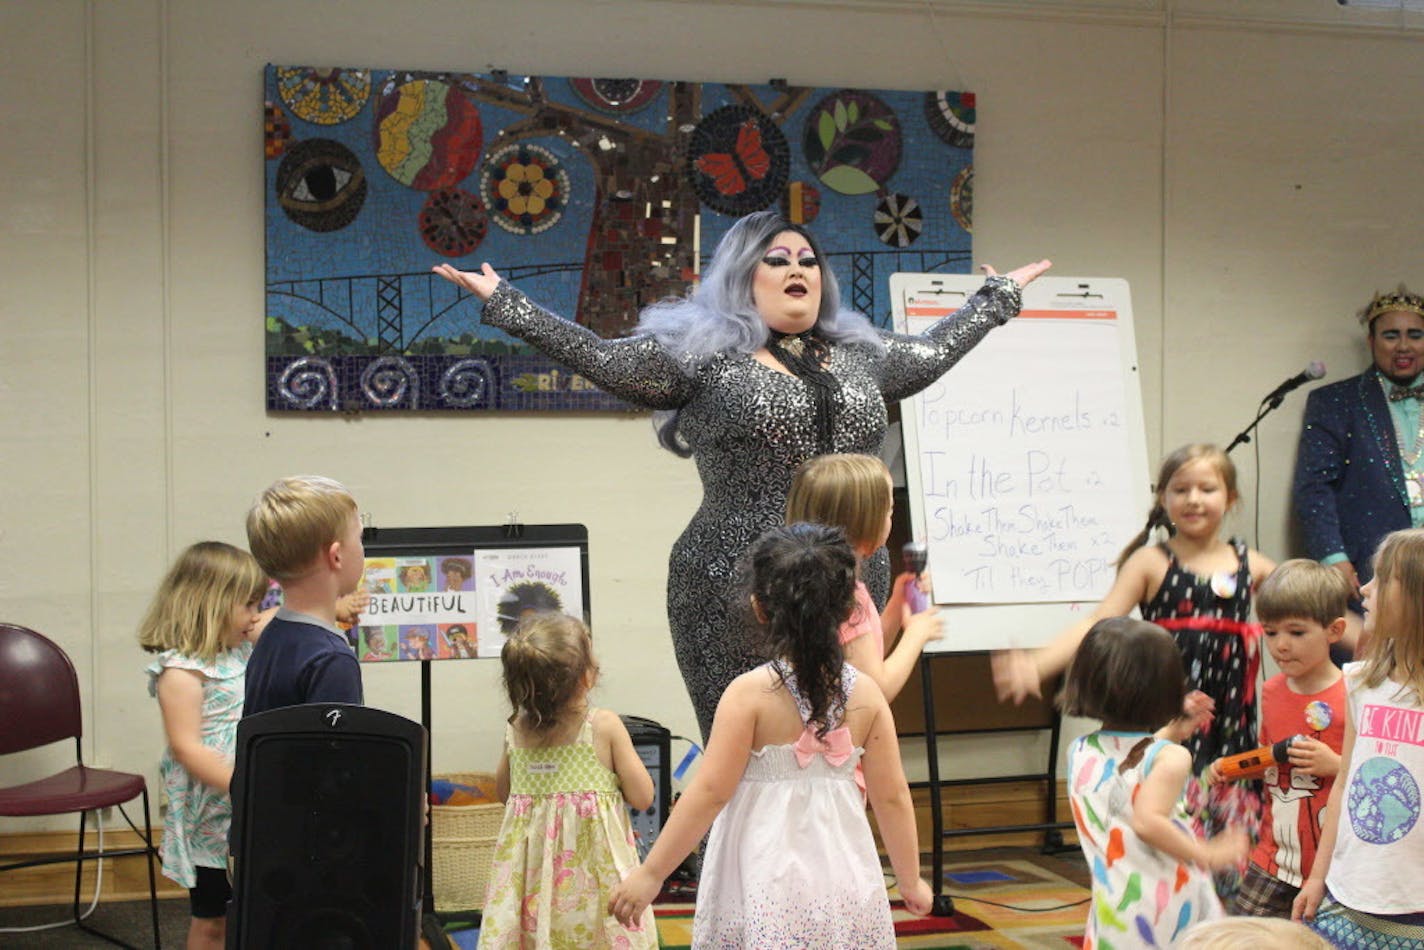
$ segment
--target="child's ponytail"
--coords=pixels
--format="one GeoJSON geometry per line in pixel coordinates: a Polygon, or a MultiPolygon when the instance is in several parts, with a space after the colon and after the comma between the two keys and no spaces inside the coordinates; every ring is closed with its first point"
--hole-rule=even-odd
{"type": "Polygon", "coordinates": [[[1150,510],[1144,528],[1122,550],[1117,559],[1115,566],[1120,570],[1129,558],[1139,549],[1145,546],[1150,540],[1154,532],[1159,528],[1172,529],[1165,507],[1161,501],[1159,493],[1158,499],[1150,510]]]}

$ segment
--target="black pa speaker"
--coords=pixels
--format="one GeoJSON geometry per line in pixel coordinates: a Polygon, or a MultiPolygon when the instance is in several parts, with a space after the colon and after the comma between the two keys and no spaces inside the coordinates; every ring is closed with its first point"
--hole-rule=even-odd
{"type": "Polygon", "coordinates": [[[389,712],[356,705],[313,704],[272,710],[241,719],[237,732],[235,772],[232,783],[233,818],[229,841],[234,894],[227,930],[228,950],[247,948],[320,948],[324,950],[380,950],[417,947],[422,899],[423,830],[426,771],[426,731],[421,725],[389,712]]]}

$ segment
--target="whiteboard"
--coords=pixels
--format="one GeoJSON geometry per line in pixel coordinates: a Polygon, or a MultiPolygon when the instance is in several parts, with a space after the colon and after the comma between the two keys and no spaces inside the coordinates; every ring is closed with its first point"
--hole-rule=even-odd
{"type": "MultiPolygon", "coordinates": [[[[1121,548],[1140,531],[1152,502],[1129,288],[1120,278],[1041,277],[1025,288],[1022,313],[992,332],[936,383],[901,405],[912,536],[928,545],[930,576],[948,633],[928,649],[953,652],[1040,645],[1095,605],[1110,588],[1121,548]]],[[[900,332],[918,333],[961,306],[983,283],[977,276],[897,273],[890,280],[895,325],[900,332]]]]}

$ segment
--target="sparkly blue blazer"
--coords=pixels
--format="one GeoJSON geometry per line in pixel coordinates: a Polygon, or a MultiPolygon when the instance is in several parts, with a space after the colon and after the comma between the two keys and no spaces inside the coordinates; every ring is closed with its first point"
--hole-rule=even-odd
{"type": "Polygon", "coordinates": [[[1357,376],[1313,390],[1307,398],[1293,482],[1294,507],[1308,556],[1317,560],[1341,550],[1349,557],[1362,583],[1372,576],[1372,558],[1379,541],[1391,531],[1412,527],[1399,448],[1386,398],[1373,368],[1357,376]]]}

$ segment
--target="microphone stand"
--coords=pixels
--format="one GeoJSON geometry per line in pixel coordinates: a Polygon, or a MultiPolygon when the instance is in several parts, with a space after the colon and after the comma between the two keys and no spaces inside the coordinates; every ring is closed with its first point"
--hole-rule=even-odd
{"type": "Polygon", "coordinates": [[[1235,436],[1231,442],[1226,446],[1225,451],[1228,455],[1237,446],[1251,441],[1251,433],[1270,412],[1279,408],[1288,393],[1283,392],[1274,394],[1263,399],[1253,420],[1248,426],[1235,436]]]}

